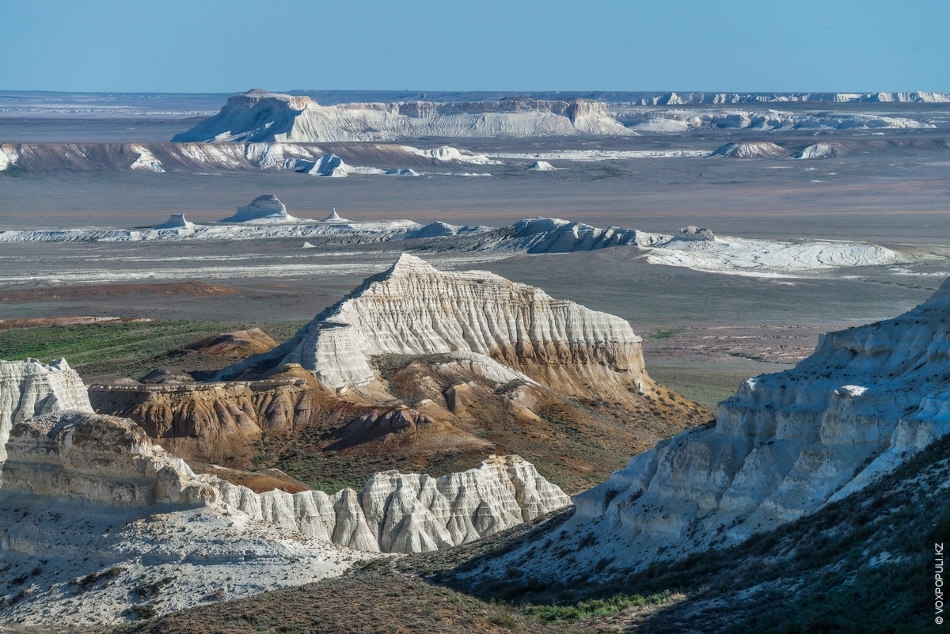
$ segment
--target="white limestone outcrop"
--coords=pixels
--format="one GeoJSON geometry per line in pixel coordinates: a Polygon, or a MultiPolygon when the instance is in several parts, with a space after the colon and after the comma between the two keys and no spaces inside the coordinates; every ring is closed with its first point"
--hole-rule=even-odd
{"type": "Polygon", "coordinates": [[[501,363],[547,385],[556,385],[568,393],[586,393],[583,385],[624,386],[639,389],[653,384],[644,371],[640,339],[624,319],[551,297],[539,289],[483,271],[442,272],[416,257],[404,253],[390,269],[370,278],[341,301],[321,313],[290,340],[268,353],[223,371],[222,377],[234,376],[252,364],[256,367],[296,363],[314,372],[324,385],[340,390],[364,386],[377,377],[371,359],[386,354],[422,355],[446,353],[483,356],[485,368],[501,363]]]}
{"type": "Polygon", "coordinates": [[[837,150],[834,145],[825,143],[815,143],[807,146],[801,150],[793,154],[791,158],[798,159],[818,159],[831,158],[837,156],[837,150]]]}
{"type": "Polygon", "coordinates": [[[347,488],[331,496],[317,490],[292,494],[277,490],[257,494],[244,487],[223,483],[219,485],[225,502],[255,519],[261,519],[309,537],[329,540],[358,550],[395,553],[426,552],[446,548],[485,537],[569,505],[571,500],[558,488],[539,475],[533,465],[516,456],[493,456],[476,468],[435,478],[424,474],[406,474],[390,471],[373,475],[359,494],[347,488]]]}
{"type": "Polygon", "coordinates": [[[7,456],[6,445],[13,425],[38,415],[69,409],[76,409],[88,412],[92,411],[85,386],[77,373],[62,359],[47,365],[35,359],[28,359],[24,361],[0,361],[0,470],[7,456]]]}
{"type": "Polygon", "coordinates": [[[177,507],[186,508],[205,507],[226,515],[240,514],[305,539],[323,540],[367,552],[420,552],[449,547],[498,532],[570,504],[570,499],[557,487],[540,476],[531,464],[516,456],[496,456],[486,459],[478,468],[439,477],[390,471],[374,475],[360,493],[346,488],[331,496],[319,491],[304,491],[293,494],[278,490],[259,493],[208,474],[196,475],[186,463],[152,442],[143,429],[128,419],[71,410],[36,417],[14,426],[0,497],[61,499],[127,508],[177,507]]]}
{"type": "Polygon", "coordinates": [[[607,135],[630,135],[630,131],[612,117],[606,104],[583,99],[557,100],[550,101],[525,98],[508,98],[497,101],[466,103],[410,102],[380,103],[353,103],[324,106],[307,97],[252,90],[243,94],[230,97],[219,113],[199,123],[190,130],[174,137],[173,142],[273,142],[379,141],[429,136],[446,137],[501,137],[607,135]]]}
{"type": "Polygon", "coordinates": [[[774,158],[786,155],[785,149],[775,143],[769,142],[741,142],[737,143],[729,143],[721,146],[712,153],[712,156],[721,156],[731,158],[749,159],[750,158],[774,158]]]}
{"type": "Polygon", "coordinates": [[[541,576],[591,573],[593,564],[606,558],[617,569],[643,568],[654,561],[679,557],[704,548],[730,545],[803,516],[868,485],[935,440],[950,432],[950,279],[928,302],[894,319],[824,335],[813,354],[788,371],[746,380],[734,396],[721,403],[715,425],[688,430],[633,458],[627,467],[613,474],[606,482],[575,497],[576,511],[553,546],[531,556],[528,567],[541,576]],[[567,562],[555,550],[578,552],[567,562]]]}
{"type": "Polygon", "coordinates": [[[259,196],[247,205],[238,207],[235,214],[220,221],[222,222],[235,223],[291,223],[296,222],[300,220],[289,215],[284,204],[272,193],[267,193],[259,196]]]}

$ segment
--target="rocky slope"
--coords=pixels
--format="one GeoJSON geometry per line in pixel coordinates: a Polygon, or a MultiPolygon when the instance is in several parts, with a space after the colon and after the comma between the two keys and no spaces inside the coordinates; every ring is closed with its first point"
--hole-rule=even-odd
{"type": "Polygon", "coordinates": [[[114,623],[158,614],[228,597],[237,597],[335,575],[376,552],[425,552],[471,541],[511,527],[570,504],[568,496],[539,476],[533,466],[515,456],[489,458],[477,469],[438,478],[387,472],[375,475],[359,493],[347,488],[332,496],[318,491],[256,493],[208,474],[197,475],[179,458],[158,447],[132,420],[71,410],[34,417],[13,427],[0,499],[0,562],[4,573],[0,617],[5,622],[64,626],[114,623]]]}
{"type": "Polygon", "coordinates": [[[79,375],[71,369],[64,358],[46,366],[33,358],[25,361],[0,361],[0,470],[7,456],[5,446],[13,425],[38,415],[69,409],[92,411],[86,389],[79,375]]]}
{"type": "Polygon", "coordinates": [[[550,297],[539,289],[512,282],[486,271],[442,272],[416,257],[404,253],[390,269],[365,281],[345,299],[321,313],[290,340],[268,353],[223,371],[221,378],[238,375],[252,366],[262,367],[296,363],[314,372],[324,385],[342,391],[365,386],[377,378],[371,359],[384,355],[453,354],[481,365],[485,373],[496,373],[505,380],[537,382],[562,389],[565,394],[592,396],[615,388],[645,394],[654,386],[644,370],[640,341],[625,320],[550,297]]]}
{"type": "Polygon", "coordinates": [[[228,597],[238,597],[341,573],[368,555],[249,516],[226,502],[221,487],[231,486],[212,476],[194,474],[182,460],[154,445],[143,430],[129,420],[70,410],[41,416],[16,425],[11,436],[6,473],[0,492],[0,560],[6,583],[0,586],[0,621],[51,626],[109,624],[154,615],[228,597]]]}
{"type": "Polygon", "coordinates": [[[551,543],[505,557],[499,567],[517,561],[539,576],[590,575],[596,562],[605,561],[601,571],[640,569],[657,560],[677,558],[701,549],[738,543],[757,533],[809,514],[860,489],[950,431],[950,279],[927,303],[895,319],[822,336],[815,352],[790,371],[747,380],[733,397],[721,403],[716,424],[684,432],[633,458],[629,465],[603,484],[575,498],[577,512],[551,543]],[[578,551],[566,560],[561,554],[578,551]]]}

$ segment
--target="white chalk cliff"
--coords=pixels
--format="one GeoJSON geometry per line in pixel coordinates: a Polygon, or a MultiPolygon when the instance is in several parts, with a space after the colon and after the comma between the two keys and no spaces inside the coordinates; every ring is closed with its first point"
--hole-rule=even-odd
{"type": "Polygon", "coordinates": [[[9,454],[0,495],[33,498],[64,499],[123,507],[206,507],[226,515],[241,513],[305,539],[316,539],[371,552],[420,552],[445,548],[493,534],[571,504],[569,499],[560,489],[540,476],[532,465],[517,456],[497,456],[486,459],[478,468],[434,478],[426,475],[386,472],[374,475],[360,493],[347,488],[331,496],[317,490],[292,494],[277,490],[258,493],[210,475],[196,475],[185,462],[162,449],[132,420],[71,410],[33,418],[14,427],[9,444],[9,454]]]}
{"type": "Polygon", "coordinates": [[[566,394],[586,394],[601,387],[641,391],[652,385],[643,365],[641,339],[624,319],[551,297],[538,288],[513,282],[486,271],[442,272],[416,257],[404,253],[391,268],[369,279],[339,302],[321,313],[291,339],[270,352],[222,371],[222,378],[234,376],[252,365],[276,367],[294,362],[315,373],[324,385],[340,390],[362,387],[377,378],[372,359],[387,354],[425,355],[449,353],[480,366],[485,373],[519,377],[558,387],[566,394]]]}
{"type": "Polygon", "coordinates": [[[583,99],[548,101],[525,98],[511,98],[481,103],[400,102],[394,103],[355,103],[323,106],[307,97],[253,90],[243,94],[232,96],[218,114],[197,124],[193,129],[173,137],[173,142],[272,142],[380,141],[427,136],[456,137],[504,137],[606,135],[627,135],[631,132],[611,117],[606,104],[583,99]]]}
{"type": "Polygon", "coordinates": [[[38,415],[71,409],[93,412],[86,389],[80,377],[63,358],[47,366],[34,358],[23,361],[0,361],[0,470],[7,456],[5,447],[13,425],[38,415]]]}
{"type": "Polygon", "coordinates": [[[721,403],[715,425],[689,430],[632,459],[627,467],[613,474],[606,482],[575,497],[576,511],[552,545],[529,557],[518,551],[501,562],[524,557],[531,574],[547,577],[591,574],[595,563],[606,558],[611,564],[604,570],[642,568],[655,561],[681,557],[696,550],[739,543],[752,535],[808,514],[869,484],[935,440],[950,432],[950,283],[948,279],[929,301],[897,318],[822,336],[814,353],[790,370],[746,380],[734,396],[721,403]],[[578,551],[567,561],[556,553],[578,551]]]}

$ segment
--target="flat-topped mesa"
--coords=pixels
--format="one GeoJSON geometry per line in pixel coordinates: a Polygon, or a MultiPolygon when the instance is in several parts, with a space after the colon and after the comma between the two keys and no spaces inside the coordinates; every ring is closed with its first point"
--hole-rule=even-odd
{"type": "Polygon", "coordinates": [[[262,223],[288,223],[297,222],[298,219],[289,215],[284,204],[271,192],[257,197],[250,204],[238,207],[236,214],[220,221],[220,222],[235,223],[253,222],[262,223]]]}
{"type": "Polygon", "coordinates": [[[63,358],[47,366],[34,358],[23,361],[0,361],[0,469],[6,459],[6,445],[12,425],[38,415],[71,409],[93,412],[86,389],[80,377],[63,358]]]}
{"type": "Polygon", "coordinates": [[[584,99],[544,100],[525,98],[508,98],[491,101],[463,103],[414,102],[375,103],[352,103],[324,106],[311,99],[256,90],[231,97],[217,114],[199,123],[189,131],[176,135],[172,142],[315,142],[378,141],[427,136],[452,137],[525,137],[529,136],[628,135],[632,133],[614,118],[605,104],[584,99]]]}
{"type": "MultiPolygon", "coordinates": [[[[533,380],[576,394],[586,394],[605,385],[638,391],[647,390],[653,385],[644,370],[640,339],[624,319],[551,297],[539,289],[483,271],[442,272],[415,256],[403,254],[389,270],[369,278],[342,301],[322,312],[290,340],[265,357],[251,360],[254,365],[296,363],[314,372],[325,385],[338,389],[364,386],[375,379],[372,357],[389,354],[412,355],[443,354],[482,355],[522,372],[533,380]]],[[[224,371],[223,376],[235,375],[244,367],[240,365],[224,371]]]]}
{"type": "Polygon", "coordinates": [[[569,499],[560,489],[540,476],[532,465],[515,455],[489,457],[478,468],[437,477],[391,471],[374,475],[360,493],[347,488],[331,496],[319,491],[286,492],[275,490],[259,493],[208,474],[196,475],[186,463],[153,443],[143,429],[128,419],[76,411],[68,411],[36,417],[13,427],[6,477],[0,492],[0,509],[8,496],[25,496],[31,499],[62,499],[128,508],[145,508],[160,505],[175,507],[202,507],[231,516],[236,510],[302,538],[319,539],[371,552],[420,552],[449,547],[493,534],[571,504],[569,499]]]}

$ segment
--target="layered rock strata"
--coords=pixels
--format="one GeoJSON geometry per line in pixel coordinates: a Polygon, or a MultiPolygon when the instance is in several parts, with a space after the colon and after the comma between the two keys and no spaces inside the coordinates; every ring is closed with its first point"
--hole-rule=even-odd
{"type": "Polygon", "coordinates": [[[323,384],[340,391],[366,386],[377,377],[371,360],[384,355],[420,355],[446,353],[479,357],[486,369],[500,364],[514,370],[566,394],[591,396],[607,391],[647,392],[653,384],[644,370],[640,339],[623,319],[551,297],[538,288],[516,283],[485,271],[442,272],[416,257],[404,253],[389,270],[369,278],[341,302],[322,312],[290,340],[270,352],[222,371],[221,378],[238,375],[249,368],[296,363],[314,372],[323,384]]]}
{"type": "Polygon", "coordinates": [[[534,467],[517,456],[491,457],[476,469],[435,478],[425,475],[386,472],[375,475],[359,493],[347,488],[331,496],[319,491],[304,491],[293,494],[277,490],[259,493],[208,474],[196,475],[186,463],[153,443],[144,430],[129,419],[72,411],[36,417],[14,427],[9,444],[10,453],[0,497],[58,498],[123,507],[207,507],[226,514],[238,512],[306,539],[317,539],[371,552],[420,552],[449,547],[492,534],[570,504],[569,497],[538,474],[534,467]]]}
{"type": "Polygon", "coordinates": [[[590,574],[592,563],[605,559],[616,569],[642,568],[656,560],[678,557],[702,548],[730,545],[810,513],[867,485],[936,439],[950,433],[950,279],[929,301],[897,318],[822,336],[814,353],[789,371],[746,380],[733,397],[721,403],[716,424],[682,433],[637,456],[603,484],[575,497],[576,514],[563,528],[556,546],[532,555],[530,565],[539,575],[590,574]],[[569,563],[558,556],[555,549],[578,550],[569,563]]]}
{"type": "Polygon", "coordinates": [[[47,366],[34,358],[23,361],[0,361],[0,469],[7,458],[6,445],[12,425],[38,415],[67,409],[92,410],[83,381],[63,358],[47,366]]]}
{"type": "Polygon", "coordinates": [[[306,427],[324,406],[321,392],[305,378],[289,373],[263,381],[242,382],[98,385],[90,386],[89,396],[97,411],[132,418],[166,448],[183,457],[244,468],[250,467],[254,457],[254,447],[264,435],[286,435],[306,427]]]}
{"type": "Polygon", "coordinates": [[[630,131],[612,117],[606,104],[583,99],[545,101],[526,98],[507,98],[498,101],[471,103],[404,102],[390,103],[354,103],[323,106],[308,97],[251,90],[246,93],[230,97],[219,113],[199,123],[191,130],[174,136],[173,142],[287,141],[291,142],[376,141],[425,136],[458,137],[519,137],[532,136],[629,135],[630,131]]]}

